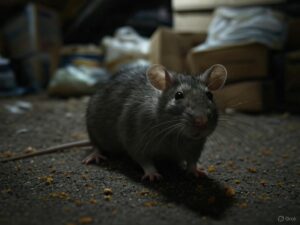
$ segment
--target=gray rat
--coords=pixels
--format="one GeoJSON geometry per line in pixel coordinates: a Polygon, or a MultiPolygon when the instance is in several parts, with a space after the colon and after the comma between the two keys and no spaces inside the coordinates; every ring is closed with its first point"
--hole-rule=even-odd
{"type": "Polygon", "coordinates": [[[204,173],[196,166],[207,137],[216,129],[218,118],[218,111],[211,92],[221,88],[225,83],[227,76],[227,72],[224,66],[218,64],[213,66],[200,75],[194,76],[175,73],[169,71],[160,65],[153,65],[149,67],[138,67],[134,69],[121,70],[107,82],[100,85],[97,92],[91,99],[87,107],[86,120],[87,131],[91,142],[98,150],[85,159],[83,163],[87,164],[93,161],[98,161],[104,157],[105,152],[116,153],[125,152],[144,169],[143,179],[147,179],[151,181],[160,179],[161,177],[154,164],[157,159],[168,159],[180,163],[186,163],[187,171],[192,173],[196,176],[200,176],[204,173]]]}
{"type": "Polygon", "coordinates": [[[98,149],[82,162],[87,164],[93,161],[98,162],[106,157],[102,154],[106,152],[116,153],[125,152],[143,168],[144,172],[143,179],[156,180],[161,178],[154,165],[155,159],[168,159],[187,164],[187,171],[201,177],[203,173],[197,166],[197,162],[203,149],[206,139],[216,128],[218,119],[218,112],[211,92],[221,88],[225,83],[228,73],[223,65],[214,65],[201,75],[195,76],[178,74],[170,72],[160,65],[154,65],[149,67],[130,67],[119,72],[106,82],[99,84],[97,93],[92,97],[87,107],[86,124],[90,140],[68,143],[37,152],[6,159],[0,162],[6,162],[59,151],[74,147],[93,146],[98,149]]]}

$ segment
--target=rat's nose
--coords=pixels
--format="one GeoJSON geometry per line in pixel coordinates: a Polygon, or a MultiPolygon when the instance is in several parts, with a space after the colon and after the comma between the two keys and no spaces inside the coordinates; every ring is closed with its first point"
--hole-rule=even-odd
{"type": "Polygon", "coordinates": [[[199,117],[195,117],[194,121],[194,125],[198,128],[205,128],[207,125],[208,120],[206,116],[197,116],[199,117]]]}

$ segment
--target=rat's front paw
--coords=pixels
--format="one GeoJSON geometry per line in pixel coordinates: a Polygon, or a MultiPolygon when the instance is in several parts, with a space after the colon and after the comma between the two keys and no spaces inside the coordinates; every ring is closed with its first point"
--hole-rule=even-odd
{"type": "Polygon", "coordinates": [[[106,160],[107,158],[100,153],[101,152],[96,151],[92,153],[85,158],[82,162],[82,163],[87,165],[92,163],[95,162],[97,164],[99,164],[101,160],[106,160]]]}
{"type": "Polygon", "coordinates": [[[142,178],[142,181],[148,181],[152,182],[162,180],[163,177],[157,172],[152,172],[154,173],[145,173],[142,178]]]}
{"type": "Polygon", "coordinates": [[[191,166],[188,172],[192,174],[197,178],[200,178],[207,177],[207,175],[204,170],[196,166],[192,166],[192,168],[191,166]]]}

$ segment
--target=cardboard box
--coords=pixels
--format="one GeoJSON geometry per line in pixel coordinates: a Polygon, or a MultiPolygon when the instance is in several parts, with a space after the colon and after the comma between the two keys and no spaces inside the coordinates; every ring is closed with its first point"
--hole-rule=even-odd
{"type": "Polygon", "coordinates": [[[287,2],[284,0],[172,0],[172,8],[176,11],[182,11],[187,10],[185,11],[194,10],[213,9],[213,8],[221,6],[233,6],[231,7],[240,6],[261,5],[274,4],[287,2]]]}
{"type": "Polygon", "coordinates": [[[285,90],[288,91],[299,91],[300,93],[300,63],[298,64],[290,64],[286,65],[285,82],[285,90]]]}
{"type": "Polygon", "coordinates": [[[300,50],[296,51],[293,51],[286,54],[287,61],[293,63],[300,63],[300,50]]]}
{"type": "Polygon", "coordinates": [[[208,29],[213,17],[213,13],[207,12],[191,12],[187,13],[174,13],[173,16],[173,26],[176,31],[183,32],[203,32],[207,33],[208,29]]]}
{"type": "Polygon", "coordinates": [[[285,91],[291,92],[295,92],[296,91],[300,92],[300,51],[295,51],[287,54],[286,55],[285,75],[285,91]]]}
{"type": "Polygon", "coordinates": [[[236,110],[246,112],[259,112],[271,110],[275,108],[275,84],[271,81],[268,82],[264,81],[251,81],[247,82],[241,82],[227,85],[222,89],[214,92],[214,98],[217,105],[220,110],[224,110],[227,108],[235,109],[236,110]]]}
{"type": "Polygon", "coordinates": [[[51,77],[54,73],[57,68],[59,60],[59,55],[58,51],[54,51],[50,52],[43,52],[35,53],[21,59],[14,60],[14,69],[16,73],[17,81],[19,85],[32,88],[35,90],[40,90],[47,87],[49,81],[51,77]]]}
{"type": "Polygon", "coordinates": [[[293,50],[300,49],[300,18],[299,18],[290,19],[290,20],[288,24],[288,28],[287,45],[288,49],[293,50]]]}
{"type": "Polygon", "coordinates": [[[19,59],[31,54],[39,52],[47,52],[61,45],[62,42],[59,22],[59,18],[57,13],[47,8],[33,4],[28,4],[20,15],[8,23],[4,28],[4,36],[8,52],[11,58],[19,59]]]}
{"type": "Polygon", "coordinates": [[[151,38],[150,48],[149,59],[153,64],[161,64],[167,68],[176,72],[188,72],[188,67],[186,61],[186,57],[190,49],[195,46],[205,41],[207,35],[203,33],[179,33],[167,28],[159,28],[153,35],[151,38]]]}
{"type": "Polygon", "coordinates": [[[188,65],[190,66],[190,70],[193,74],[197,74],[202,73],[211,66],[215,64],[223,64],[227,68],[228,74],[228,82],[255,79],[259,78],[259,79],[268,77],[269,73],[269,53],[268,48],[262,45],[258,44],[246,44],[248,45],[243,45],[231,47],[228,47],[216,50],[207,51],[199,52],[190,52],[188,55],[188,65]]]}

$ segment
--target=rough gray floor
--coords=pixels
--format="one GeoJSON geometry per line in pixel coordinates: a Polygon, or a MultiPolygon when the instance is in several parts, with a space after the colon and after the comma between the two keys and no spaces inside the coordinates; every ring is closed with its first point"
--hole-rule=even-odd
{"type": "MultiPolygon", "coordinates": [[[[37,224],[63,224],[158,224],[250,224],[300,224],[299,178],[300,174],[299,160],[300,136],[300,117],[288,115],[244,115],[225,116],[217,132],[211,137],[201,158],[200,163],[208,173],[208,178],[197,179],[188,176],[181,170],[171,165],[160,166],[165,179],[161,182],[152,184],[140,182],[142,171],[128,159],[111,159],[98,166],[83,166],[80,161],[88,154],[87,150],[76,149],[60,153],[32,158],[20,161],[0,164],[0,224],[37,224]],[[104,195],[104,188],[112,189],[112,195],[104,195]]],[[[10,114],[3,106],[15,103],[18,99],[0,100],[0,147],[1,157],[24,152],[29,147],[39,149],[67,142],[86,138],[84,122],[84,115],[87,98],[64,100],[49,99],[43,96],[21,98],[32,103],[32,109],[22,114],[10,114]]]]}

